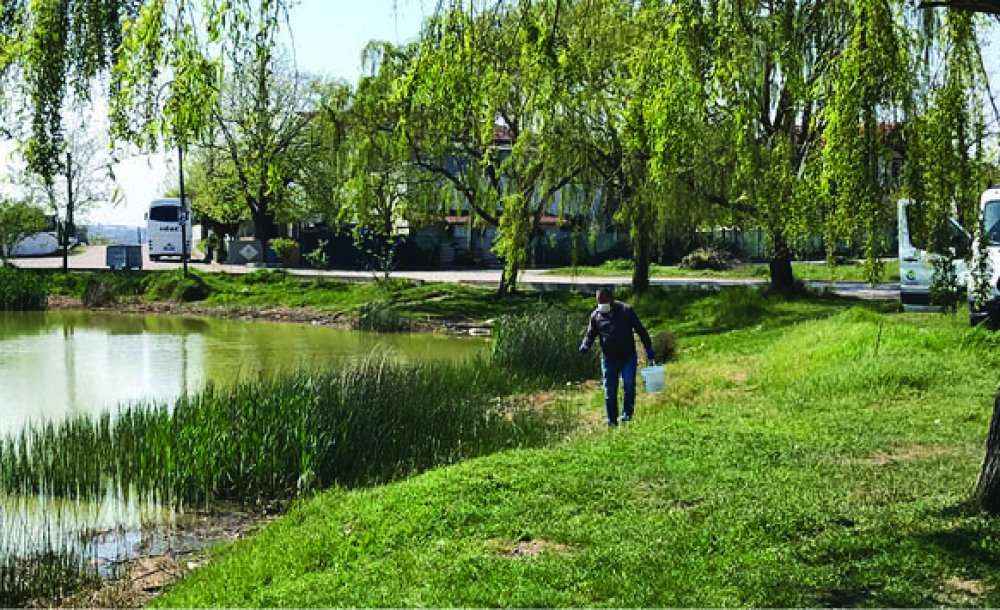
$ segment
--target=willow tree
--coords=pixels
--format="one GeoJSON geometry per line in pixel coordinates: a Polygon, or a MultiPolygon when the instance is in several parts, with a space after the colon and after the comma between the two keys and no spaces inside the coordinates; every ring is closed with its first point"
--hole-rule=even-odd
{"type": "Polygon", "coordinates": [[[399,129],[415,165],[436,177],[458,197],[457,208],[473,215],[478,225],[498,228],[494,250],[505,263],[499,292],[504,293],[516,286],[518,273],[526,264],[530,238],[559,191],[570,183],[579,168],[574,156],[564,154],[556,137],[563,116],[561,98],[567,91],[560,86],[558,56],[564,38],[560,30],[563,0],[506,1],[491,3],[455,0],[428,22],[416,47],[408,74],[401,81],[397,96],[406,106],[406,118],[399,129]]]}
{"type": "Polygon", "coordinates": [[[671,103],[698,97],[671,95],[678,90],[698,85],[699,79],[689,72],[668,74],[673,67],[684,64],[685,55],[680,51],[670,17],[675,9],[642,9],[638,4],[616,0],[582,0],[564,3],[565,50],[559,56],[562,83],[572,94],[565,96],[560,138],[565,154],[578,158],[583,168],[576,181],[586,187],[583,192],[600,200],[606,217],[629,234],[634,262],[632,285],[637,292],[649,287],[649,271],[658,236],[663,233],[665,219],[664,191],[657,188],[667,182],[668,165],[679,158],[672,154],[690,138],[670,139],[670,146],[655,152],[646,128],[649,117],[668,123],[676,136],[691,123],[681,119],[688,105],[671,103]],[[656,181],[651,174],[650,165],[655,156],[657,163],[656,181]]]}
{"type": "Polygon", "coordinates": [[[889,223],[887,199],[895,187],[889,172],[894,142],[905,125],[902,114],[912,103],[914,81],[910,69],[909,42],[902,38],[897,9],[887,0],[855,3],[851,9],[852,25],[844,51],[839,55],[834,75],[823,85],[829,101],[818,119],[826,124],[823,147],[822,190],[816,194],[819,205],[814,216],[820,220],[829,249],[836,240],[862,236],[868,277],[874,282],[881,274],[880,253],[883,247],[884,227],[889,223]]]}
{"type": "MultiPolygon", "coordinates": [[[[3,0],[0,4],[0,107],[3,116],[0,134],[23,141],[25,157],[31,171],[51,185],[57,175],[65,171],[65,137],[64,118],[71,98],[85,106],[95,91],[95,82],[122,56],[123,25],[138,15],[143,0],[3,0]]],[[[112,96],[116,90],[112,87],[104,92],[112,96]]]]}
{"type": "Polygon", "coordinates": [[[328,167],[337,174],[337,197],[325,215],[336,222],[351,227],[356,246],[367,254],[373,272],[381,272],[384,279],[388,279],[396,263],[396,253],[401,241],[402,228],[412,221],[423,218],[426,210],[431,209],[437,194],[435,179],[411,162],[408,142],[397,135],[405,118],[404,107],[392,97],[397,81],[407,69],[410,56],[406,50],[387,43],[371,43],[364,53],[364,63],[371,68],[370,74],[362,77],[348,104],[327,104],[326,116],[317,124],[327,126],[329,146],[324,155],[328,167]]]}

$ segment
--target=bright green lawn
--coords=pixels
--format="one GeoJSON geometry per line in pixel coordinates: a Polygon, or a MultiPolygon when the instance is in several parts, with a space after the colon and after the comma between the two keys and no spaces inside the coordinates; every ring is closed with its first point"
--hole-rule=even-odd
{"type": "MultiPolygon", "coordinates": [[[[511,451],[440,469],[386,487],[321,493],[250,539],[219,550],[211,563],[155,601],[158,606],[870,606],[993,605],[1000,603],[1000,522],[962,509],[977,473],[1000,362],[1000,337],[965,328],[962,317],[884,313],[839,301],[779,301],[743,291],[725,291],[720,295],[648,296],[636,304],[653,326],[676,328],[682,335],[683,355],[669,370],[669,389],[663,396],[643,396],[638,421],[627,428],[579,435],[550,448],[511,451]],[[524,549],[543,548],[537,557],[509,554],[519,540],[524,549]]],[[[586,394],[591,414],[600,408],[597,392],[586,394]]]]}
{"type": "MultiPolygon", "coordinates": [[[[769,273],[768,264],[746,263],[727,271],[695,270],[687,269],[676,266],[653,265],[651,269],[651,278],[730,278],[767,280],[769,273]]],[[[855,263],[831,266],[826,263],[804,262],[793,262],[793,269],[796,278],[808,281],[867,281],[863,264],[855,263]]],[[[546,271],[550,275],[570,275],[603,277],[628,276],[632,274],[632,260],[613,260],[599,266],[564,267],[546,271]]],[[[894,259],[885,263],[881,281],[890,282],[899,282],[899,261],[894,259]]]]}

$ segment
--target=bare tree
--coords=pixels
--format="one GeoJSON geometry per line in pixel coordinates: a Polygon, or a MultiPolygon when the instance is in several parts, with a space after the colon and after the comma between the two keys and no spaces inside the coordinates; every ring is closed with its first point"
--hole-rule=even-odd
{"type": "Polygon", "coordinates": [[[109,149],[92,133],[83,124],[74,129],[67,130],[63,142],[63,149],[55,175],[49,178],[31,171],[28,165],[24,164],[16,178],[17,183],[27,197],[56,216],[63,261],[63,271],[68,270],[68,252],[72,236],[76,233],[75,224],[80,215],[96,205],[106,203],[117,206],[122,196],[112,168],[115,161],[109,149]]]}

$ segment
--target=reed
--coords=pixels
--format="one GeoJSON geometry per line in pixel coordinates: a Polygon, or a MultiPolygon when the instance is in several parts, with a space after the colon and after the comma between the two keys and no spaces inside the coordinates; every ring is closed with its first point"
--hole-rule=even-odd
{"type": "Polygon", "coordinates": [[[578,381],[595,377],[597,372],[596,349],[585,355],[577,352],[586,328],[586,318],[559,308],[545,307],[499,318],[494,326],[491,359],[496,366],[522,374],[560,381],[578,381]]]}
{"type": "Polygon", "coordinates": [[[34,424],[0,442],[0,490],[27,495],[43,493],[67,497],[98,497],[110,482],[122,489],[137,489],[179,502],[205,502],[224,499],[252,502],[285,497],[318,488],[385,481],[436,465],[509,447],[541,443],[554,428],[563,429],[569,422],[504,399],[514,393],[539,387],[539,379],[506,370],[482,359],[457,363],[403,362],[387,354],[377,354],[334,371],[298,373],[271,379],[251,380],[228,387],[209,387],[172,405],[133,405],[98,417],[78,416],[56,423],[34,424]]]}

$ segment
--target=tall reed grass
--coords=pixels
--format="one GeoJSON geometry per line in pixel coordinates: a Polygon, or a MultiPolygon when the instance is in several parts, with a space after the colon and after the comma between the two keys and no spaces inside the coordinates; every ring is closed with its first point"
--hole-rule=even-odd
{"type": "Polygon", "coordinates": [[[587,317],[550,307],[502,317],[494,325],[491,358],[496,366],[523,374],[565,382],[593,378],[597,372],[596,349],[585,355],[577,351],[586,330],[587,317]]]}
{"type": "Polygon", "coordinates": [[[164,405],[138,405],[125,408],[116,415],[78,416],[56,423],[34,424],[0,443],[0,489],[21,494],[45,493],[67,497],[96,497],[112,482],[123,490],[132,488],[179,501],[208,501],[220,499],[247,501],[280,498],[319,487],[384,481],[439,464],[504,448],[541,442],[552,429],[567,426],[534,409],[516,408],[502,397],[538,387],[538,380],[499,368],[482,359],[460,363],[404,362],[382,353],[332,372],[300,372],[286,377],[249,381],[230,387],[210,387],[193,396],[182,398],[171,409],[164,405]]]}
{"type": "Polygon", "coordinates": [[[25,271],[0,263],[0,311],[22,311],[43,310],[47,307],[48,289],[45,278],[37,274],[25,271]]]}

